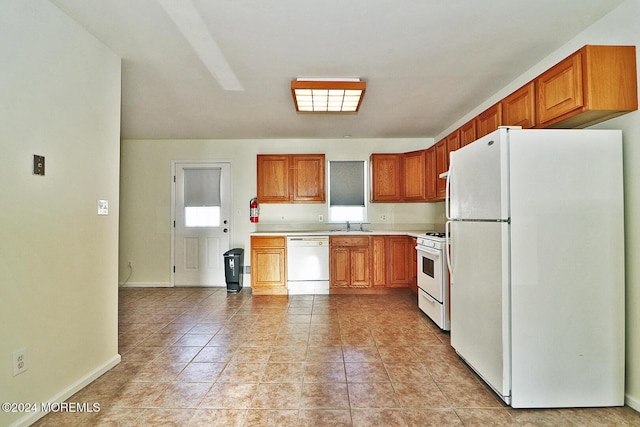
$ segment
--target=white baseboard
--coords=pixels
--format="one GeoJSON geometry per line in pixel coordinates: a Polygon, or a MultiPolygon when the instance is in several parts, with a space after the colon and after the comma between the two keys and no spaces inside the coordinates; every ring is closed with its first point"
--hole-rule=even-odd
{"type": "MultiPolygon", "coordinates": [[[[114,357],[101,366],[88,373],[77,381],[64,390],[52,397],[46,400],[46,402],[53,403],[59,403],[64,401],[85,387],[118,364],[121,362],[121,355],[117,354],[114,357]]],[[[17,421],[10,425],[10,427],[28,426],[34,423],[39,419],[45,416],[48,412],[37,411],[29,414],[17,420],[17,421]]]]}
{"type": "Polygon", "coordinates": [[[120,287],[126,288],[133,287],[173,287],[173,284],[169,282],[129,282],[125,283],[120,281],[119,286],[120,287]]]}
{"type": "Polygon", "coordinates": [[[640,412],[640,399],[633,397],[626,393],[625,398],[625,404],[637,411],[640,412]]]}

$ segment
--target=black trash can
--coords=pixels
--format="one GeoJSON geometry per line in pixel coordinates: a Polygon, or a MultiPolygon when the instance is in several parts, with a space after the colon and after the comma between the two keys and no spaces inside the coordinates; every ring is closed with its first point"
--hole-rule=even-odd
{"type": "Polygon", "coordinates": [[[243,259],[244,249],[240,248],[234,248],[224,253],[225,269],[225,275],[227,290],[228,293],[239,293],[243,286],[243,269],[244,271],[243,259]]]}

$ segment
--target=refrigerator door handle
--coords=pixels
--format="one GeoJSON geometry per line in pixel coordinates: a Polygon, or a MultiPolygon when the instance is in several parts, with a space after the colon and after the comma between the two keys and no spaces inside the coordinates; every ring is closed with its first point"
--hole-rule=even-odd
{"type": "Polygon", "coordinates": [[[452,221],[448,220],[445,225],[445,246],[444,250],[448,269],[449,271],[450,285],[454,285],[454,277],[452,269],[453,263],[451,258],[450,237],[450,230],[452,221]]]}
{"type": "Polygon", "coordinates": [[[450,182],[452,175],[452,165],[450,165],[449,168],[446,180],[445,199],[445,216],[447,220],[451,220],[450,211],[450,182]]]}

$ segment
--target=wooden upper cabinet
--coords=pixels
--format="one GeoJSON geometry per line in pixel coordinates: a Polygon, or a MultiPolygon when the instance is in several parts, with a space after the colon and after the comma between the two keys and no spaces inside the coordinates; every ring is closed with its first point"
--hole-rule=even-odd
{"type": "Polygon", "coordinates": [[[437,171],[436,164],[436,150],[434,145],[426,150],[426,172],[427,176],[426,183],[426,194],[427,200],[435,200],[437,197],[437,185],[438,177],[436,171],[437,171]]]}
{"type": "Polygon", "coordinates": [[[599,122],[638,109],[637,92],[637,79],[635,46],[599,46],[587,45],[542,74],[535,79],[536,91],[538,128],[574,128],[585,127],[599,122]]]}
{"type": "Polygon", "coordinates": [[[396,202],[401,201],[403,197],[401,189],[401,179],[402,175],[401,171],[403,155],[398,153],[380,154],[375,153],[370,155],[370,168],[371,172],[370,177],[371,183],[370,198],[372,202],[396,202]]]}
{"type": "Polygon", "coordinates": [[[295,202],[325,202],[325,154],[315,154],[313,155],[292,155],[292,200],[295,202]]]}
{"type": "Polygon", "coordinates": [[[502,125],[520,126],[524,129],[531,128],[536,125],[535,118],[535,83],[532,81],[527,84],[502,100],[502,125]]]}
{"type": "Polygon", "coordinates": [[[556,119],[560,118],[581,108],[584,104],[583,97],[582,68],[582,54],[578,52],[562,61],[544,73],[535,80],[538,91],[538,117],[541,126],[546,126],[556,119]]]}
{"type": "Polygon", "coordinates": [[[448,152],[450,152],[455,151],[461,147],[460,134],[460,133],[459,129],[458,129],[447,136],[447,148],[448,152]]]}
{"type": "Polygon", "coordinates": [[[446,138],[435,144],[436,171],[435,175],[436,183],[436,199],[444,199],[446,196],[446,180],[439,177],[440,174],[447,171],[449,166],[448,162],[449,158],[448,155],[447,140],[446,138]]]}
{"type": "Polygon", "coordinates": [[[257,196],[260,203],[285,203],[290,201],[289,176],[290,168],[289,163],[291,158],[287,155],[257,155],[257,196]]]}
{"type": "Polygon", "coordinates": [[[480,138],[498,129],[498,127],[502,125],[502,112],[501,103],[499,102],[492,106],[476,117],[476,128],[477,138],[480,138]]]}
{"type": "Polygon", "coordinates": [[[257,155],[257,194],[259,203],[289,203],[312,202],[325,202],[325,154],[319,154],[291,154],[289,155],[257,155]]]}
{"type": "Polygon", "coordinates": [[[459,130],[460,134],[460,147],[464,147],[477,139],[476,134],[476,121],[477,120],[473,119],[461,126],[459,130]]]}
{"type": "Polygon", "coordinates": [[[404,153],[403,157],[404,175],[403,173],[404,185],[404,201],[423,201],[427,200],[426,187],[427,183],[426,174],[426,150],[421,150],[405,153],[404,153]]]}

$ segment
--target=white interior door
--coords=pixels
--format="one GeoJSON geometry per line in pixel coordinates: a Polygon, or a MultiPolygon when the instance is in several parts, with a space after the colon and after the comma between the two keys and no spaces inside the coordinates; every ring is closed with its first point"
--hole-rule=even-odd
{"type": "Polygon", "coordinates": [[[225,286],[224,265],[223,254],[229,249],[231,224],[230,220],[231,188],[229,163],[175,163],[174,188],[174,261],[174,286],[225,286]]]}

